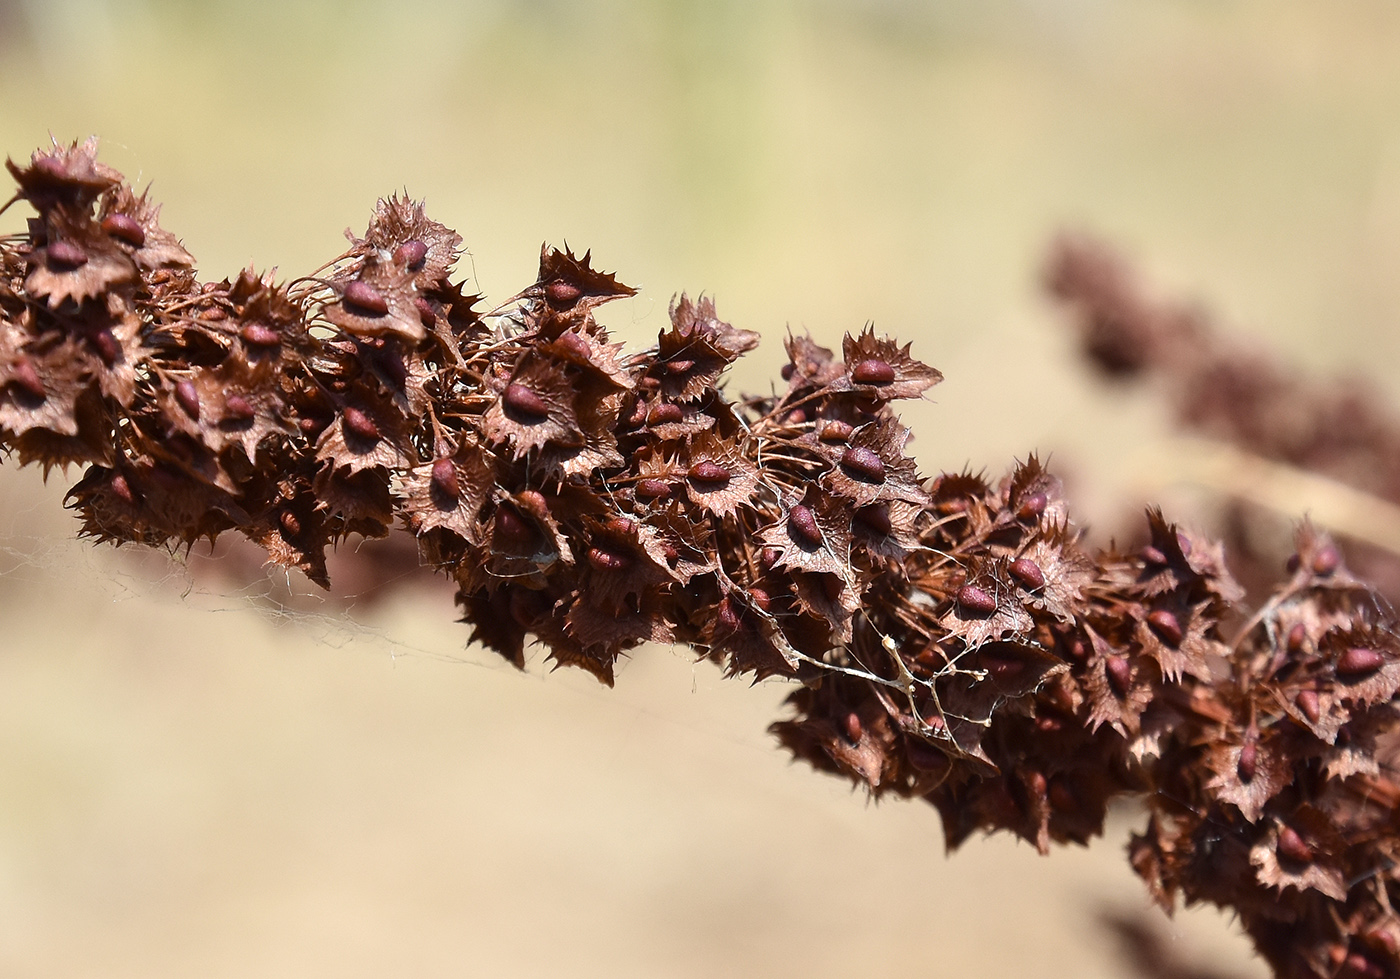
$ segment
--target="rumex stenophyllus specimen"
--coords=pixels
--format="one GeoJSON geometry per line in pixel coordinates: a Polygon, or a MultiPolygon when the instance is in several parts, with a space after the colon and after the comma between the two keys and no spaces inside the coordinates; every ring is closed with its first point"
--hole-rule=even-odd
{"type": "Polygon", "coordinates": [[[1161,903],[1207,900],[1231,907],[1280,976],[1382,976],[1400,973],[1396,743],[1400,648],[1392,609],[1348,569],[1328,539],[1304,526],[1291,576],[1251,615],[1217,545],[1149,512],[1150,543],[1135,553],[1089,553],[1081,544],[1056,481],[1033,456],[994,485],[966,472],[920,478],[892,401],[921,396],[941,375],[872,330],[844,338],[841,357],[805,337],[789,337],[781,390],[732,402],[717,387],[727,367],[759,338],[720,319],[711,300],[678,298],[654,348],[631,354],[609,341],[592,310],[633,290],[570,253],[544,249],[538,279],[488,317],[452,276],[460,237],[400,197],[378,202],[367,231],[316,277],[281,284],[255,272],[202,284],[190,256],[90,143],[36,152],[27,166],[7,164],[35,216],[26,234],[0,242],[0,435],[20,463],[88,467],[68,496],[89,537],[172,547],[234,531],[262,544],[272,561],[326,583],[325,550],[352,535],[383,536],[398,524],[416,537],[422,558],[454,581],[471,637],[521,666],[527,641],[611,684],[617,657],[647,641],[688,645],[734,674],[798,680],[776,735],[795,755],[883,794],[925,798],[939,809],[950,847],[977,831],[1010,830],[1042,849],[1100,833],[1108,800],[1126,793],[1144,798],[1149,824],[1130,846],[1132,864],[1161,903]]]}

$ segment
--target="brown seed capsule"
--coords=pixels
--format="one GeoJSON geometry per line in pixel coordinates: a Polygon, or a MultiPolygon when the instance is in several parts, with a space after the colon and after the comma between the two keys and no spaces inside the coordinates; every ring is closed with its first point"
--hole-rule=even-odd
{"type": "Polygon", "coordinates": [[[593,547],[587,551],[586,558],[591,567],[600,572],[616,572],[623,571],[630,567],[633,562],[632,556],[616,550],[593,547]]]}
{"type": "Polygon", "coordinates": [[[553,308],[563,310],[572,307],[582,296],[582,289],[575,284],[562,280],[553,280],[545,285],[544,290],[547,302],[553,308]]]}
{"type": "Polygon", "coordinates": [[[990,615],[996,611],[997,607],[996,599],[986,590],[976,585],[964,584],[956,594],[956,602],[960,609],[965,615],[984,616],[990,615]]]}
{"type": "Polygon", "coordinates": [[[1277,838],[1276,851],[1279,857],[1297,864],[1311,864],[1314,859],[1314,854],[1311,848],[1298,832],[1291,827],[1283,824],[1279,829],[1277,838]]]}
{"type": "Polygon", "coordinates": [[[880,485],[885,481],[885,465],[879,455],[869,448],[857,446],[848,448],[843,452],[840,462],[843,472],[853,480],[880,485]]]}
{"type": "Polygon", "coordinates": [[[59,271],[68,271],[76,269],[84,265],[90,260],[84,249],[75,243],[61,239],[51,243],[47,249],[47,263],[49,267],[59,271]]]}
{"type": "Polygon", "coordinates": [[[460,486],[455,466],[449,457],[441,457],[434,461],[431,472],[431,486],[442,496],[455,505],[460,496],[460,486]]]}
{"type": "Polygon", "coordinates": [[[503,396],[503,403],[515,420],[537,422],[549,418],[549,403],[543,396],[522,384],[513,382],[507,386],[503,396]]]}
{"type": "Polygon", "coordinates": [[[1381,668],[1385,664],[1386,660],[1383,654],[1376,650],[1360,647],[1349,647],[1343,651],[1337,660],[1335,669],[1338,676],[1351,677],[1371,673],[1381,668]]]}
{"type": "Polygon", "coordinates": [[[437,320],[437,314],[431,302],[422,296],[414,298],[414,305],[419,315],[420,321],[425,327],[430,329],[436,326],[437,320]]]}
{"type": "Polygon", "coordinates": [[[237,394],[230,394],[225,396],[225,415],[232,419],[242,421],[253,419],[256,415],[256,408],[244,397],[237,394]]]}
{"type": "Polygon", "coordinates": [[[1161,640],[1174,647],[1179,645],[1183,638],[1183,630],[1177,615],[1169,609],[1155,609],[1147,617],[1147,621],[1150,628],[1161,640]]]}
{"type": "Polygon", "coordinates": [[[658,426],[664,424],[678,423],[684,419],[684,412],[679,405],[669,402],[661,402],[651,407],[646,416],[647,423],[651,426],[658,426]]]}
{"type": "Polygon", "coordinates": [[[1017,519],[1028,520],[1038,518],[1045,510],[1048,504],[1048,496],[1043,493],[1033,493],[1022,498],[1019,502],[1016,513],[1017,519]]]}
{"type": "Polygon", "coordinates": [[[659,499],[669,496],[671,491],[670,484],[661,479],[648,477],[639,480],[634,487],[636,495],[644,499],[659,499]]]}
{"type": "Polygon", "coordinates": [[[114,495],[128,505],[135,505],[136,501],[135,497],[126,478],[120,473],[112,474],[109,485],[114,495]]]}
{"type": "Polygon", "coordinates": [[[116,338],[109,329],[103,328],[91,334],[91,340],[99,355],[107,366],[113,366],[121,356],[121,348],[116,338]]]}
{"type": "Polygon", "coordinates": [[[1290,629],[1287,635],[1286,642],[1287,650],[1291,653],[1296,653],[1302,650],[1307,637],[1307,631],[1305,625],[1301,622],[1297,622],[1290,629]]]}
{"type": "Polygon", "coordinates": [[[1321,577],[1326,577],[1331,575],[1337,570],[1341,563],[1340,554],[1334,546],[1326,545],[1318,550],[1312,559],[1312,569],[1315,574],[1321,577]]]}
{"type": "Polygon", "coordinates": [[[591,350],[587,341],[578,332],[570,331],[559,336],[555,342],[555,346],[574,359],[585,363],[591,361],[591,350]]]}
{"type": "Polygon", "coordinates": [[[1257,773],[1257,742],[1252,738],[1248,738],[1242,745],[1237,763],[1237,773],[1242,782],[1247,783],[1251,782],[1257,773]]]}
{"type": "Polygon", "coordinates": [[[1131,688],[1131,666],[1127,657],[1119,654],[1109,654],[1105,659],[1105,671],[1108,682],[1115,695],[1121,699],[1125,697],[1131,688]]]}
{"type": "Polygon", "coordinates": [[[1045,585],[1045,578],[1040,566],[1030,559],[1022,557],[1011,563],[1008,568],[1009,573],[1025,588],[1032,591],[1041,588],[1045,585]]]}
{"type": "Polygon", "coordinates": [[[819,427],[818,437],[820,441],[828,443],[844,443],[848,441],[853,431],[853,427],[848,423],[838,420],[828,420],[821,423],[819,427]]]}
{"type": "Polygon", "coordinates": [[[389,308],[387,300],[376,288],[357,278],[346,285],[342,297],[343,303],[349,307],[353,307],[350,311],[362,316],[377,317],[387,315],[389,308]]]}
{"type": "Polygon", "coordinates": [[[279,516],[279,522],[282,529],[287,535],[294,536],[298,535],[301,530],[301,525],[299,520],[295,514],[289,510],[283,510],[279,516]]]}
{"type": "Polygon", "coordinates": [[[850,375],[851,379],[858,384],[879,385],[885,385],[894,381],[896,377],[896,370],[888,363],[879,359],[868,359],[859,362],[852,367],[850,375]]]}
{"type": "Polygon", "coordinates": [[[11,381],[37,400],[44,400],[47,395],[44,385],[33,363],[28,357],[22,355],[11,365],[11,381]]]}
{"type": "Polygon", "coordinates": [[[129,215],[117,212],[109,215],[101,221],[101,229],[111,236],[119,239],[134,247],[139,248],[145,244],[146,234],[140,223],[129,215]]]}
{"type": "Polygon", "coordinates": [[[252,346],[263,347],[274,347],[281,343],[281,334],[276,330],[263,323],[251,322],[244,325],[240,330],[240,334],[244,342],[252,346]]]}
{"type": "Polygon", "coordinates": [[[412,270],[416,271],[424,265],[428,252],[428,246],[423,241],[416,239],[411,239],[399,245],[394,254],[394,260],[412,270]]]}
{"type": "Polygon", "coordinates": [[[1295,696],[1295,703],[1310,723],[1316,724],[1320,718],[1320,699],[1318,693],[1314,690],[1302,690],[1295,696]]]}
{"type": "Polygon", "coordinates": [[[200,415],[200,401],[196,385],[190,380],[186,379],[178,382],[174,391],[175,400],[190,419],[198,422],[200,415]]]}
{"type": "Polygon", "coordinates": [[[852,743],[859,743],[863,736],[863,729],[861,721],[857,713],[853,711],[846,713],[843,719],[843,731],[847,739],[852,743]]]}
{"type": "Polygon", "coordinates": [[[345,429],[362,439],[373,442],[378,440],[381,436],[380,430],[372,418],[361,410],[353,406],[348,406],[344,408],[343,417],[345,429]]]}
{"type": "Polygon", "coordinates": [[[717,488],[728,483],[732,476],[730,470],[710,460],[706,460],[696,463],[689,468],[687,475],[691,482],[709,488],[717,488]]]}
{"type": "Polygon", "coordinates": [[[799,544],[809,549],[815,549],[822,546],[824,539],[814,513],[809,507],[803,504],[798,504],[793,506],[788,515],[787,525],[790,536],[799,544]]]}

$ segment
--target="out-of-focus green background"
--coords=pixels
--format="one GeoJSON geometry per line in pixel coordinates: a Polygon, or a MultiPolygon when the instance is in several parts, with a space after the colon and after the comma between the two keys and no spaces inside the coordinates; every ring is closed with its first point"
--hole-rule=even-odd
{"type": "MultiPolygon", "coordinates": [[[[674,291],[712,292],[723,315],[768,340],[737,372],[736,387],[760,390],[776,372],[788,323],[830,344],[867,321],[908,341],[949,379],[908,413],[923,470],[984,466],[994,473],[1032,449],[1052,453],[1084,514],[1105,524],[1125,494],[1171,490],[1171,447],[1161,407],[1100,389],[1079,365],[1036,281],[1045,246],[1060,227],[1088,228],[1120,241],[1162,293],[1198,296],[1231,323],[1317,371],[1364,370],[1394,393],[1400,338],[1400,8],[1385,0],[824,0],[399,2],[0,0],[0,149],[19,159],[47,140],[101,135],[104,159],[153,191],[209,278],[275,265],[290,278],[339,253],[346,225],[361,231],[375,197],[405,187],[468,241],[463,267],[490,297],[505,298],[532,280],[541,240],[584,248],[644,293],[605,314],[619,335],[643,343],[662,327],[674,291]]],[[[1120,813],[1103,843],[1044,859],[1002,838],[944,857],[936,814],[921,804],[878,805],[788,762],[763,733],[785,688],[727,683],[680,651],[644,650],[607,692],[582,675],[518,674],[464,643],[443,593],[401,598],[390,610],[277,616],[233,587],[211,590],[171,563],[132,560],[73,542],[60,479],[3,466],[0,482],[0,974],[33,976],[982,976],[1123,976],[1096,914],[1147,907],[1121,853],[1133,813],[1120,813]]],[[[1246,975],[1263,973],[1222,918],[1205,912],[1160,922],[1183,955],[1246,975]]]]}

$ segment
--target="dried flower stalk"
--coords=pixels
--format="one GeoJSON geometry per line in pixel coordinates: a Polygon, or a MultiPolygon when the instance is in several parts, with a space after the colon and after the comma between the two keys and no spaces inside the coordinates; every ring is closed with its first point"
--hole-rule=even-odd
{"type": "Polygon", "coordinates": [[[199,283],[189,254],[89,143],[34,153],[28,165],[6,164],[37,215],[26,234],[0,243],[0,436],[21,463],[89,467],[67,497],[87,537],[174,547],[234,530],[265,547],[271,561],[326,583],[325,549],[352,535],[385,536],[397,521],[414,533],[423,559],[453,580],[471,637],[521,666],[527,641],[611,684],[618,656],[647,641],[689,645],[734,674],[800,680],[774,733],[797,756],[881,794],[924,798],[939,809],[950,848],[978,831],[1010,830],[1042,849],[1099,834],[1111,797],[1142,796],[1151,820],[1129,849],[1133,864],[1163,906],[1205,900],[1232,908],[1279,976],[1384,976],[1400,972],[1400,923],[1392,910],[1400,787],[1394,756],[1400,653],[1392,610],[1345,566],[1333,543],[1304,526],[1292,575],[1250,616],[1218,546],[1148,513],[1151,543],[1134,553],[1090,553],[1081,546],[1056,480],[1032,457],[994,486],[969,473],[920,478],[892,400],[920,397],[941,375],[872,331],[844,339],[841,359],[806,337],[789,337],[781,393],[731,402],[717,388],[725,369],[759,339],[720,320],[711,300],[679,298],[654,348],[630,354],[609,341],[592,310],[633,290],[572,254],[545,249],[537,281],[487,317],[451,277],[460,238],[407,199],[379,201],[367,231],[316,277],[283,285],[248,270],[232,281],[199,283]]]}

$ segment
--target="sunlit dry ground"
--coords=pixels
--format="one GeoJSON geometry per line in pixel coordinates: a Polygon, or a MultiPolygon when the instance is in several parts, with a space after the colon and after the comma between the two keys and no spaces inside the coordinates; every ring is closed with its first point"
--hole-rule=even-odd
{"type": "MultiPolygon", "coordinates": [[[[298,275],[338,253],[342,227],[362,228],[374,197],[405,186],[468,240],[464,269],[496,299],[529,283],[541,240],[584,248],[645,292],[607,314],[620,335],[641,343],[661,328],[672,292],[709,290],[725,317],[768,338],[734,383],[755,390],[775,374],[786,324],[831,343],[868,320],[908,340],[949,379],[909,413],[922,468],[1003,467],[1032,448],[1053,454],[1083,512],[1108,527],[1125,495],[1182,499],[1160,407],[1094,387],[1037,291],[1037,263],[1056,228],[1084,226],[1120,239],[1162,289],[1196,296],[1315,370],[1364,369],[1395,394],[1400,302],[1400,18],[1389,4],[1090,0],[925,4],[892,0],[683,3],[312,4],[0,0],[0,149],[21,158],[47,137],[103,136],[105,160],[155,187],[166,220],[215,278],[253,262],[298,275]]],[[[0,973],[31,976],[588,976],[1122,976],[1096,914],[1147,907],[1121,853],[1134,814],[1120,814],[1102,844],[1045,858],[1001,838],[944,858],[936,814],[921,804],[870,805],[843,785],[789,764],[764,734],[785,689],[728,683],[681,651],[643,650],[608,692],[580,674],[517,673],[464,646],[447,597],[427,595],[372,614],[276,617],[233,587],[212,592],[171,568],[73,544],[60,483],[5,467],[0,481],[0,973]]],[[[1162,923],[1186,956],[1243,974],[1262,974],[1224,921],[1208,913],[1162,923]]]]}

